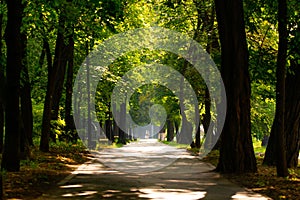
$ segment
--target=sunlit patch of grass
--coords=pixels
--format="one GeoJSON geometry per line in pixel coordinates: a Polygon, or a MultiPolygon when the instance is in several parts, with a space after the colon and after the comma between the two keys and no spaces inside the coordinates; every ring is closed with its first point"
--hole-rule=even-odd
{"type": "Polygon", "coordinates": [[[252,139],[253,141],[254,152],[257,154],[264,154],[266,150],[266,147],[262,146],[261,145],[261,141],[255,138],[252,139]]]}
{"type": "Polygon", "coordinates": [[[108,142],[100,142],[102,143],[98,143],[96,148],[97,150],[111,148],[120,148],[124,146],[124,144],[120,143],[115,143],[117,142],[112,143],[108,142]]]}
{"type": "Polygon", "coordinates": [[[170,146],[178,148],[186,149],[190,147],[190,145],[188,144],[180,144],[175,141],[160,141],[163,143],[170,146]]]}

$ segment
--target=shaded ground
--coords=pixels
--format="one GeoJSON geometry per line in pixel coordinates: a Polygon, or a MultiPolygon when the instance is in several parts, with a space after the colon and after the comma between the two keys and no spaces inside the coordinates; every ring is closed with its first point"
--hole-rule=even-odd
{"type": "MultiPolygon", "coordinates": [[[[231,174],[224,176],[229,180],[239,185],[243,186],[252,190],[268,196],[272,198],[277,200],[281,199],[298,200],[300,199],[300,165],[295,169],[289,169],[289,173],[290,173],[289,177],[283,178],[278,178],[276,175],[276,169],[277,168],[263,165],[262,164],[264,154],[257,155],[258,172],[253,174],[254,173],[245,174],[241,175],[237,174],[231,174]]],[[[218,152],[214,151],[209,154],[203,161],[208,162],[216,166],[218,161],[218,152]]]]}
{"type": "Polygon", "coordinates": [[[83,165],[70,176],[60,183],[58,187],[45,192],[39,199],[173,199],[187,200],[198,199],[210,199],[214,200],[221,199],[270,199],[245,189],[234,184],[219,175],[218,173],[212,172],[213,167],[209,164],[202,162],[196,157],[191,155],[184,150],[180,150],[169,147],[165,149],[166,145],[153,141],[153,143],[149,142],[133,143],[120,149],[106,151],[95,154],[92,160],[83,165]],[[167,162],[165,167],[160,166],[164,158],[160,155],[165,154],[164,149],[168,152],[167,162]],[[180,157],[175,162],[169,163],[169,158],[180,157]],[[157,165],[157,169],[152,168],[149,173],[149,168],[157,165]],[[159,149],[160,154],[158,152],[154,149],[159,149]],[[104,154],[105,160],[102,159],[104,154]],[[136,148],[136,152],[132,151],[136,148]],[[126,168],[130,168],[129,172],[126,168]]]}
{"type": "Polygon", "coordinates": [[[74,145],[58,144],[61,146],[55,145],[51,147],[51,152],[47,153],[43,153],[39,151],[36,147],[32,149],[32,155],[30,159],[31,160],[21,161],[21,167],[20,172],[4,172],[3,177],[4,197],[7,199],[25,199],[31,200],[40,196],[47,190],[56,186],[58,182],[65,178],[67,176],[73,171],[77,169],[80,165],[88,160],[88,153],[82,146],[74,145]]]}

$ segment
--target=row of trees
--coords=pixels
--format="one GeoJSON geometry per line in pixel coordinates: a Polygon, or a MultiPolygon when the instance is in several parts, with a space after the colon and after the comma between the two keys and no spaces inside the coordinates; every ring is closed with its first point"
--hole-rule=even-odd
{"type": "MultiPolygon", "coordinates": [[[[5,138],[2,164],[2,168],[9,171],[18,171],[20,167],[20,160],[29,156],[30,146],[34,144],[33,138],[39,138],[39,147],[41,151],[49,152],[49,142],[64,134],[66,140],[76,141],[78,137],[75,128],[72,113],[72,99],[74,78],[81,64],[89,53],[105,39],[117,33],[140,27],[157,25],[185,33],[201,44],[211,56],[221,71],[226,90],[228,104],[225,125],[222,132],[220,143],[220,159],[217,169],[222,172],[256,172],[256,162],[251,137],[261,138],[271,133],[265,159],[266,164],[278,164],[278,175],[287,176],[287,167],[296,167],[298,163],[299,143],[299,65],[299,18],[297,12],[300,5],[297,1],[278,0],[278,4],[272,1],[258,1],[255,5],[247,0],[220,1],[180,0],[131,1],[114,0],[93,1],[89,0],[81,1],[64,0],[48,1],[39,0],[23,2],[19,0],[6,1],[1,1],[0,30],[0,76],[1,84],[0,107],[0,126],[5,128],[5,138]],[[276,116],[272,127],[272,120],[275,108],[275,93],[276,95],[276,116]],[[62,126],[61,130],[57,130],[58,126],[62,126]]],[[[110,66],[99,83],[96,98],[97,118],[106,131],[106,136],[113,141],[112,133],[124,139],[124,132],[117,130],[118,126],[112,116],[110,96],[115,85],[127,71],[137,66],[151,62],[166,64],[180,72],[191,84],[199,100],[200,119],[206,133],[211,120],[217,121],[218,116],[210,110],[212,106],[217,106],[218,102],[211,102],[208,90],[202,79],[188,62],[176,55],[166,52],[144,50],[140,52],[131,52],[121,57],[110,66]]],[[[164,88],[148,85],[140,88],[129,101],[130,111],[135,121],[147,122],[149,116],[144,114],[155,103],[163,104],[168,112],[166,127],[168,140],[172,140],[179,129],[178,121],[192,116],[178,111],[181,97],[177,98],[164,88]],[[144,105],[144,110],[140,110],[140,104],[144,105]]],[[[199,128],[196,135],[195,144],[198,148],[201,144],[199,128]]],[[[3,138],[4,129],[0,127],[0,138],[3,138]]],[[[84,100],[83,92],[77,94],[84,100]]],[[[79,112],[75,104],[73,112],[79,112]]],[[[91,120],[86,116],[89,125],[91,120]]]]}

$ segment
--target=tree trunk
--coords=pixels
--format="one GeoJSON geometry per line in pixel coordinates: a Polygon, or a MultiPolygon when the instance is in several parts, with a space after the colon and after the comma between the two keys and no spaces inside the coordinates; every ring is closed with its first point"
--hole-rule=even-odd
{"type": "Polygon", "coordinates": [[[192,144],[193,140],[192,135],[192,125],[187,119],[185,112],[186,109],[184,103],[184,84],[183,86],[184,80],[184,75],[188,67],[188,62],[186,61],[185,60],[183,66],[181,70],[181,74],[183,75],[180,80],[180,92],[179,96],[180,112],[182,119],[181,129],[178,134],[177,132],[176,139],[177,143],[182,144],[192,144]]]}
{"type": "Polygon", "coordinates": [[[195,145],[196,148],[200,148],[201,146],[201,130],[200,126],[198,126],[196,134],[195,145]]]}
{"type": "Polygon", "coordinates": [[[109,118],[105,120],[105,132],[106,136],[109,140],[114,141],[114,138],[112,136],[112,120],[109,118]]]}
{"type": "Polygon", "coordinates": [[[206,86],[205,91],[204,103],[205,105],[205,114],[203,114],[203,126],[205,134],[207,135],[207,134],[209,127],[211,119],[211,112],[210,114],[211,108],[211,101],[209,92],[207,87],[206,86]]]}
{"type": "Polygon", "coordinates": [[[242,0],[215,0],[216,11],[217,17],[219,34],[221,45],[221,56],[222,60],[221,67],[222,68],[221,72],[226,91],[227,101],[227,112],[224,126],[222,132],[221,137],[220,156],[217,171],[224,173],[234,173],[255,172],[257,171],[256,160],[253,147],[251,135],[250,116],[250,81],[248,69],[248,53],[245,30],[243,8],[242,0]]]}
{"type": "Polygon", "coordinates": [[[32,132],[33,130],[33,117],[32,110],[31,93],[31,89],[28,70],[27,65],[28,67],[27,56],[27,39],[26,32],[22,32],[21,34],[22,48],[22,64],[21,73],[20,84],[21,82],[20,90],[21,112],[19,117],[20,117],[19,121],[20,125],[20,159],[23,160],[29,159],[31,155],[30,150],[30,146],[33,146],[32,132]]]}
{"type": "Polygon", "coordinates": [[[300,144],[300,65],[295,61],[291,61],[291,69],[293,72],[293,74],[288,72],[286,82],[286,92],[285,115],[285,129],[287,156],[287,166],[290,168],[296,168],[298,165],[298,160],[300,144]]]}
{"type": "Polygon", "coordinates": [[[4,152],[3,151],[3,145],[4,129],[4,102],[2,101],[3,96],[1,97],[0,98],[0,153],[4,152]]]}
{"type": "MultiPolygon", "coordinates": [[[[27,54],[26,56],[27,48],[27,37],[25,33],[21,34],[23,49],[22,47],[23,53],[22,67],[21,76],[21,91],[20,95],[21,99],[21,116],[23,121],[25,137],[24,135],[25,140],[26,138],[26,143],[32,146],[33,146],[33,140],[32,136],[33,128],[33,116],[32,109],[31,92],[31,88],[28,69],[27,54]]],[[[29,150],[29,147],[25,147],[28,148],[29,150]]]]}
{"type": "Polygon", "coordinates": [[[67,74],[66,87],[66,94],[65,105],[65,109],[66,133],[68,133],[69,137],[72,142],[76,142],[78,138],[78,136],[75,130],[75,126],[74,122],[73,117],[71,114],[72,103],[73,85],[73,78],[74,58],[74,44],[73,35],[69,37],[69,46],[68,51],[69,49],[68,66],[67,74]]]}
{"type": "MultiPolygon", "coordinates": [[[[57,38],[55,55],[53,65],[53,69],[56,69],[56,76],[53,78],[55,79],[53,83],[54,85],[54,89],[55,93],[53,94],[52,111],[52,117],[51,115],[52,120],[56,120],[58,119],[59,111],[59,106],[63,88],[65,77],[66,71],[67,61],[69,57],[69,49],[71,46],[70,44],[66,44],[66,29],[65,25],[66,21],[64,10],[64,9],[63,10],[60,14],[58,33],[57,38]]],[[[68,41],[69,43],[73,41],[68,41]]]]}
{"type": "Polygon", "coordinates": [[[278,0],[278,21],[279,39],[279,43],[277,61],[277,67],[276,76],[277,80],[276,85],[276,113],[277,117],[276,126],[276,140],[275,138],[277,149],[277,160],[276,164],[277,172],[277,176],[282,177],[286,177],[288,174],[286,159],[285,136],[284,127],[285,129],[285,120],[284,116],[285,112],[285,81],[286,69],[287,47],[287,35],[288,37],[287,28],[287,4],[286,0],[278,0]]]}
{"type": "MultiPolygon", "coordinates": [[[[113,118],[113,129],[112,134],[109,139],[110,140],[113,142],[114,142],[113,139],[114,141],[114,136],[118,136],[119,134],[120,128],[118,126],[115,118],[113,118]]],[[[114,112],[116,117],[119,116],[115,113],[117,112],[116,109],[116,104],[114,103],[112,107],[113,111],[113,114],[114,112]]]]}
{"type": "MultiPolygon", "coordinates": [[[[56,110],[56,105],[53,104],[55,98],[56,102],[59,95],[59,91],[57,91],[59,86],[58,83],[63,84],[63,82],[60,82],[62,74],[65,70],[66,64],[65,61],[67,56],[65,54],[65,43],[63,29],[64,31],[64,19],[61,12],[60,18],[59,25],[56,42],[54,62],[53,63],[53,67],[48,66],[48,77],[47,90],[45,99],[43,116],[42,125],[42,132],[40,144],[40,150],[44,152],[49,152],[49,142],[51,122],[52,117],[57,118],[58,114],[58,110],[52,113],[53,106],[56,110]]],[[[48,60],[48,64],[50,63],[48,60]]]]}
{"type": "Polygon", "coordinates": [[[50,84],[52,78],[50,78],[49,80],[48,78],[47,90],[44,105],[43,115],[42,124],[42,132],[41,136],[40,145],[39,149],[44,152],[48,152],[49,150],[49,143],[50,131],[51,123],[50,125],[51,120],[51,116],[52,98],[52,94],[54,90],[53,85],[50,84]]]}
{"type": "Polygon", "coordinates": [[[22,65],[22,51],[21,32],[22,18],[23,8],[21,0],[11,0],[7,2],[8,16],[8,20],[6,30],[7,58],[6,76],[7,78],[6,91],[6,95],[5,120],[6,124],[5,145],[2,160],[2,169],[9,171],[20,171],[20,141],[19,104],[20,82],[20,72],[22,65]]]}
{"type": "Polygon", "coordinates": [[[174,137],[174,122],[170,119],[168,117],[167,122],[167,141],[173,141],[174,137]]]}
{"type": "MultiPolygon", "coordinates": [[[[126,124],[126,103],[122,103],[120,106],[120,115],[121,119],[120,121],[121,125],[119,126],[123,127],[127,127],[125,126],[126,124]]],[[[125,131],[120,128],[119,131],[119,140],[118,142],[122,144],[126,144],[126,137],[125,133],[126,135],[125,131]]]]}
{"type": "MultiPolygon", "coordinates": [[[[5,71],[4,65],[1,61],[0,63],[0,152],[1,154],[3,150],[3,146],[4,128],[4,111],[5,99],[5,95],[4,90],[5,92],[5,82],[4,69],[5,71]]],[[[3,15],[1,12],[0,17],[0,58],[2,61],[3,57],[2,49],[3,45],[2,41],[3,39],[2,33],[3,19],[3,15]]],[[[1,1],[0,3],[2,6],[3,2],[3,1],[1,1]]]]}
{"type": "Polygon", "coordinates": [[[277,121],[277,116],[275,115],[274,121],[272,125],[269,140],[268,138],[268,142],[264,158],[263,163],[265,165],[271,166],[275,166],[276,164],[276,158],[277,160],[276,152],[275,135],[276,135],[275,130],[276,124],[274,122],[277,121]]]}
{"type": "MultiPolygon", "coordinates": [[[[86,65],[86,76],[87,94],[87,125],[88,143],[88,147],[91,148],[92,148],[92,135],[91,130],[92,126],[91,111],[90,98],[91,100],[90,87],[90,71],[89,58],[87,58],[86,65]]],[[[89,52],[89,45],[87,41],[86,43],[86,56],[88,56],[89,52]]]]}

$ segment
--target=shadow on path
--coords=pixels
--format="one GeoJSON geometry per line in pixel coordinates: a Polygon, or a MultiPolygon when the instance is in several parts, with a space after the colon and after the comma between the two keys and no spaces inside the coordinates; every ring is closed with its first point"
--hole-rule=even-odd
{"type": "Polygon", "coordinates": [[[176,155],[177,159],[172,162],[166,162],[164,167],[159,163],[164,161],[159,159],[152,147],[158,148],[165,145],[156,142],[151,144],[151,142],[141,143],[134,143],[130,145],[129,155],[120,157],[120,153],[126,154],[124,148],[119,152],[115,151],[119,156],[117,156],[113,153],[100,153],[96,154],[95,158],[81,166],[68,177],[59,184],[55,190],[45,191],[45,194],[37,199],[154,199],[187,200],[205,199],[209,200],[228,199],[261,199],[259,200],[271,199],[240,187],[230,182],[222,177],[217,173],[211,171],[214,169],[211,165],[200,161],[197,157],[191,156],[182,149],[179,155],[178,148],[173,151],[168,151],[168,156],[172,158],[176,155]],[[135,146],[147,148],[142,151],[138,148],[140,153],[134,154],[133,150],[135,146]],[[149,171],[149,166],[155,165],[156,162],[158,169],[149,171]],[[105,154],[105,162],[101,164],[101,159],[97,159],[105,154]],[[131,168],[131,171],[121,170],[127,167],[131,168]],[[140,166],[144,170],[138,170],[140,166]],[[122,166],[118,168],[118,163],[122,166]]]}

